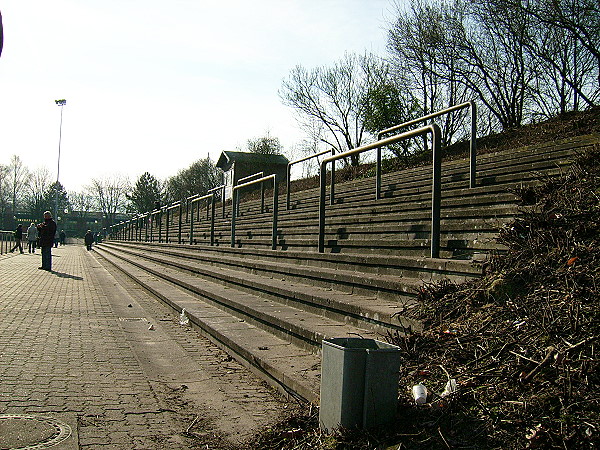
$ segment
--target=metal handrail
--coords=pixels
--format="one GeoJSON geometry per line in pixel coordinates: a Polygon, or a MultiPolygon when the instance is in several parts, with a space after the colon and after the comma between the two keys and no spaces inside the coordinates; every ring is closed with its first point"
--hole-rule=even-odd
{"type": "MultiPolygon", "coordinates": [[[[191,201],[196,198],[200,196],[200,194],[194,194],[196,195],[189,196],[185,199],[186,209],[186,222],[189,222],[189,212],[191,201]]],[[[192,219],[193,221],[193,216],[192,219]]]]}
{"type": "Polygon", "coordinates": [[[235,229],[237,212],[236,210],[237,198],[240,190],[251,185],[264,182],[273,179],[273,209],[272,232],[272,249],[275,250],[276,248],[278,209],[278,189],[277,176],[276,174],[272,174],[253,181],[248,182],[240,185],[233,186],[232,196],[233,194],[231,225],[231,248],[235,247],[235,229]]]}
{"type": "Polygon", "coordinates": [[[245,177],[241,178],[238,180],[237,181],[237,185],[242,184],[242,182],[246,182],[256,177],[264,177],[264,172],[261,171],[245,177]]]}
{"type": "Polygon", "coordinates": [[[221,194],[222,212],[222,218],[225,218],[225,193],[226,185],[224,184],[219,186],[218,186],[208,190],[207,192],[208,194],[216,192],[218,190],[222,190],[221,194]]]}
{"type": "Polygon", "coordinates": [[[291,183],[291,167],[292,165],[306,161],[328,153],[335,154],[335,149],[333,148],[330,150],[322,151],[322,152],[311,155],[289,162],[287,166],[286,194],[286,209],[289,210],[290,208],[291,183]]]}
{"type": "MultiPolygon", "coordinates": [[[[191,215],[192,219],[190,222],[190,237],[189,241],[190,245],[193,245],[194,213],[193,208],[193,204],[209,198],[211,198],[211,222],[210,245],[212,246],[214,245],[215,227],[215,192],[202,196],[198,196],[190,202],[191,210],[192,214],[191,215]]],[[[200,205],[198,205],[198,210],[199,212],[200,205]]]]}
{"type": "Polygon", "coordinates": [[[14,231],[0,231],[0,254],[7,253],[11,244],[14,240],[14,231]]]}
{"type": "MultiPolygon", "coordinates": [[[[462,109],[470,107],[471,111],[471,126],[470,149],[470,177],[469,182],[470,188],[476,187],[476,149],[477,127],[476,119],[477,115],[476,103],[471,100],[421,117],[383,130],[379,131],[377,135],[377,140],[380,140],[383,135],[396,131],[405,127],[409,126],[453,112],[462,109]]],[[[376,174],[376,199],[381,199],[381,146],[377,151],[376,174]]]]}
{"type": "MultiPolygon", "coordinates": [[[[246,182],[256,177],[264,177],[264,172],[261,171],[245,177],[241,178],[237,181],[236,185],[239,185],[243,183],[241,182],[246,182]]],[[[264,182],[261,182],[261,213],[265,212],[264,211],[264,195],[265,193],[264,182]]],[[[237,213],[239,213],[239,195],[237,199],[238,202],[235,209],[236,209],[237,213]]]]}
{"type": "Polygon", "coordinates": [[[441,140],[441,134],[439,126],[435,124],[432,124],[413,130],[360,147],[326,158],[321,162],[320,171],[319,225],[318,240],[318,252],[324,253],[325,227],[325,207],[326,185],[326,166],[330,162],[356,154],[375,149],[417,136],[425,135],[431,132],[433,144],[432,206],[431,237],[431,258],[439,258],[440,226],[441,182],[441,158],[440,154],[441,140]]]}
{"type": "Polygon", "coordinates": [[[157,219],[160,220],[160,209],[155,209],[149,213],[150,227],[150,242],[154,242],[154,231],[156,220],[155,218],[154,220],[154,216],[157,216],[157,219]]]}
{"type": "MultiPolygon", "coordinates": [[[[180,212],[179,216],[180,218],[179,222],[181,225],[181,202],[177,201],[168,206],[164,208],[167,215],[166,217],[165,226],[165,241],[168,245],[169,241],[169,228],[170,210],[177,208],[179,208],[180,212]]],[[[182,236],[179,236],[178,243],[179,243],[181,239],[179,238],[182,236]]],[[[180,226],[180,230],[181,232],[181,228],[180,226]]]]}

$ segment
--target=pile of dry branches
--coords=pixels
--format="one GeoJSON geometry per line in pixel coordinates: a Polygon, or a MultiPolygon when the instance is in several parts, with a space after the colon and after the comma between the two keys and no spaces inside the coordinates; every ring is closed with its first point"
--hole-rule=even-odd
{"type": "Polygon", "coordinates": [[[286,423],[259,438],[260,448],[336,449],[415,448],[597,448],[600,444],[600,358],[596,353],[600,327],[600,152],[598,147],[577,158],[566,175],[515,191],[523,199],[523,210],[519,218],[501,231],[499,239],[507,248],[507,252],[493,257],[483,278],[460,285],[447,282],[425,285],[418,294],[423,305],[414,315],[424,323],[424,334],[390,336],[389,340],[402,349],[400,410],[396,427],[366,432],[343,430],[328,437],[319,432],[315,413],[294,419],[297,423],[286,423]],[[429,392],[426,405],[416,406],[410,392],[412,385],[423,382],[429,392]],[[446,397],[439,396],[450,379],[456,380],[457,391],[446,397]]]}
{"type": "Polygon", "coordinates": [[[457,380],[459,391],[450,400],[436,401],[435,396],[431,398],[430,409],[419,412],[419,420],[434,427],[433,433],[421,427],[412,443],[419,439],[424,446],[491,448],[591,448],[600,444],[600,361],[596,346],[600,330],[600,147],[578,157],[565,176],[546,180],[538,186],[516,190],[524,204],[521,216],[502,230],[499,239],[509,250],[493,258],[483,279],[461,285],[446,283],[425,286],[419,294],[424,305],[417,315],[425,322],[426,334],[419,336],[397,337],[393,340],[404,349],[405,367],[410,367],[403,378],[405,386],[421,381],[439,393],[449,377],[457,380]]]}

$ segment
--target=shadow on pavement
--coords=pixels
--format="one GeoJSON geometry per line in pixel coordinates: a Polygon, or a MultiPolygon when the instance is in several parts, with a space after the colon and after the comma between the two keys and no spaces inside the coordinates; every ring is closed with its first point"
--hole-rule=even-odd
{"type": "Polygon", "coordinates": [[[68,278],[78,280],[83,280],[83,277],[73,275],[65,273],[54,271],[52,271],[52,273],[59,277],[64,278],[68,278]]]}

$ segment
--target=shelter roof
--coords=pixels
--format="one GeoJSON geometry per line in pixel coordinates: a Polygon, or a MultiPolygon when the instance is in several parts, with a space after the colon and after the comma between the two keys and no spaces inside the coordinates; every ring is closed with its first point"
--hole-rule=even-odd
{"type": "Polygon", "coordinates": [[[289,161],[285,156],[278,154],[264,154],[245,152],[227,151],[223,151],[220,156],[216,164],[216,166],[220,168],[224,171],[228,171],[235,162],[260,165],[261,164],[287,165],[289,161]]]}

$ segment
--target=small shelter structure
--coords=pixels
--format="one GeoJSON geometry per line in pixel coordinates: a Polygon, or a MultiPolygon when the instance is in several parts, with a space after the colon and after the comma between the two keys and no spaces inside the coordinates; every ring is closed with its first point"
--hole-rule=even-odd
{"type": "Polygon", "coordinates": [[[223,151],[215,166],[224,171],[225,198],[229,200],[232,196],[232,190],[233,186],[237,185],[239,180],[262,171],[264,177],[272,174],[276,174],[279,183],[287,181],[287,166],[289,161],[285,156],[278,154],[265,154],[245,152],[229,151],[223,151]]]}

